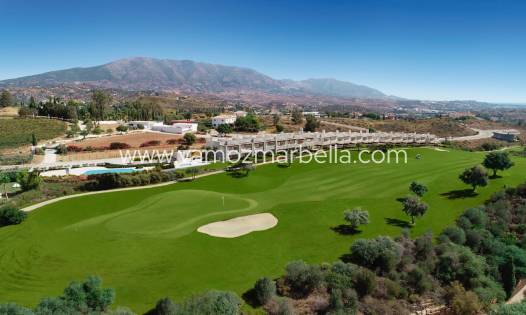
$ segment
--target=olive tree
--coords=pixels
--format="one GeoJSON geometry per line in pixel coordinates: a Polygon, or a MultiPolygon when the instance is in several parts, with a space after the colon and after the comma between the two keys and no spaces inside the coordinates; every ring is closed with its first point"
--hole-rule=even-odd
{"type": "Polygon", "coordinates": [[[483,187],[487,185],[488,183],[488,176],[486,171],[479,165],[478,165],[471,168],[465,169],[464,172],[459,175],[459,179],[464,182],[464,183],[472,186],[473,193],[479,185],[483,187]]]}
{"type": "Polygon", "coordinates": [[[487,154],[483,162],[484,167],[493,170],[493,177],[496,177],[498,169],[499,170],[505,170],[511,168],[514,164],[511,160],[507,152],[492,152],[488,154],[487,154]]]}
{"type": "Polygon", "coordinates": [[[360,225],[364,225],[369,223],[369,213],[368,211],[357,208],[358,209],[348,210],[344,211],[344,217],[345,221],[349,224],[352,229],[356,229],[360,225]]]}
{"type": "Polygon", "coordinates": [[[420,200],[417,196],[410,196],[406,197],[403,203],[403,212],[410,216],[412,224],[416,223],[415,222],[415,217],[419,217],[423,215],[424,215],[428,208],[428,205],[420,200]]]}

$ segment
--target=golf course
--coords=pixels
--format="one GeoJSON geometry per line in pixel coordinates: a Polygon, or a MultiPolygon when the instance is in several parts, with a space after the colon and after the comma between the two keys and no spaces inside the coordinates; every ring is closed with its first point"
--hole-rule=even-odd
{"type": "Polygon", "coordinates": [[[116,305],[128,306],[139,314],[153,307],[159,298],[169,296],[177,300],[211,289],[230,290],[242,295],[262,276],[276,277],[281,274],[287,262],[300,259],[313,263],[332,262],[348,252],[353,240],[381,235],[397,236],[407,227],[413,237],[431,230],[436,235],[445,227],[453,223],[458,215],[467,208],[481,204],[495,191],[525,182],[526,158],[513,158],[515,166],[501,173],[485,187],[479,187],[473,196],[465,192],[470,188],[457,178],[464,169],[481,163],[486,153],[459,151],[441,151],[431,148],[408,149],[408,164],[292,164],[289,168],[272,164],[259,166],[243,178],[223,173],[160,187],[96,194],[63,200],[34,210],[22,224],[0,228],[0,295],[2,302],[13,302],[30,306],[35,305],[42,297],[59,295],[70,281],[84,279],[89,275],[99,275],[104,281],[104,285],[116,289],[116,305]],[[257,213],[271,213],[279,221],[274,227],[233,238],[215,237],[197,232],[198,227],[214,222],[257,213]],[[429,190],[422,199],[429,205],[429,210],[411,226],[409,217],[403,213],[400,199],[409,194],[408,187],[413,180],[423,183],[429,190]],[[338,226],[344,224],[343,211],[358,207],[369,211],[370,223],[359,228],[360,232],[350,235],[338,226]]]}

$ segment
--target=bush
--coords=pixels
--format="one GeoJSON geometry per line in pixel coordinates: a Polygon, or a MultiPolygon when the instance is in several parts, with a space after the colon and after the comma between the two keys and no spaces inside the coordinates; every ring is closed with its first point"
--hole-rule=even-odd
{"type": "Polygon", "coordinates": [[[266,304],[276,293],[276,286],[274,282],[268,278],[265,277],[260,279],[256,282],[254,289],[258,302],[262,305],[266,304]]]}
{"type": "Polygon", "coordinates": [[[31,310],[13,303],[9,303],[5,304],[0,304],[0,314],[5,315],[34,315],[34,314],[31,310]]]}
{"type": "Polygon", "coordinates": [[[61,144],[56,147],[56,153],[59,154],[64,155],[68,153],[68,150],[66,146],[67,145],[61,144]]]}
{"type": "Polygon", "coordinates": [[[119,132],[124,132],[128,131],[128,127],[124,125],[120,125],[115,129],[119,132]]]}
{"type": "Polygon", "coordinates": [[[67,147],[67,151],[70,152],[80,152],[84,150],[81,147],[73,145],[68,145],[67,147]]]}
{"type": "Polygon", "coordinates": [[[42,180],[41,179],[38,172],[35,171],[29,172],[26,170],[22,170],[24,171],[20,171],[17,175],[17,182],[20,184],[23,191],[27,191],[31,190],[36,189],[40,186],[42,180]]]}
{"type": "Polygon", "coordinates": [[[196,136],[192,133],[185,133],[183,137],[184,143],[189,146],[195,143],[196,141],[196,136]]]}
{"type": "Polygon", "coordinates": [[[390,237],[380,236],[374,239],[359,239],[355,241],[351,247],[351,260],[355,263],[362,266],[385,273],[390,272],[400,262],[401,256],[401,249],[399,245],[394,242],[390,237]]]}
{"type": "Polygon", "coordinates": [[[201,314],[207,314],[238,315],[240,312],[240,307],[242,303],[241,299],[234,293],[230,292],[225,292],[212,290],[201,295],[195,296],[178,305],[178,308],[174,315],[201,314]]]}
{"type": "Polygon", "coordinates": [[[364,296],[372,293],[375,289],[377,285],[376,275],[371,271],[365,268],[360,268],[356,271],[355,271],[353,276],[354,287],[356,291],[360,297],[364,297],[364,296]]]}
{"type": "Polygon", "coordinates": [[[0,208],[0,226],[14,225],[19,224],[25,220],[27,216],[27,213],[11,206],[7,206],[3,208],[0,208]]]}
{"type": "Polygon", "coordinates": [[[168,139],[167,141],[166,139],[166,144],[174,145],[179,143],[181,141],[178,139],[168,139]]]}
{"type": "Polygon", "coordinates": [[[319,287],[323,280],[323,276],[319,266],[313,265],[309,265],[302,261],[296,261],[289,263],[286,267],[285,280],[293,292],[294,295],[301,297],[305,296],[312,292],[315,288],[319,287]]]}
{"type": "Polygon", "coordinates": [[[146,142],[145,142],[140,145],[140,147],[142,147],[157,146],[161,144],[162,143],[158,140],[151,140],[146,142]]]}
{"type": "Polygon", "coordinates": [[[126,143],[118,142],[111,142],[109,148],[111,150],[122,149],[126,149],[130,148],[130,145],[126,143]]]}
{"type": "Polygon", "coordinates": [[[154,315],[175,315],[177,310],[177,306],[170,298],[166,297],[159,300],[156,304],[155,311],[154,315]]]}
{"type": "Polygon", "coordinates": [[[456,226],[449,226],[443,230],[442,235],[452,242],[457,244],[462,245],[464,244],[466,240],[466,236],[464,230],[456,226]]]}
{"type": "Polygon", "coordinates": [[[83,282],[72,282],[69,286],[65,288],[62,296],[51,298],[46,298],[41,301],[35,309],[35,313],[40,314],[98,314],[106,312],[114,300],[115,296],[114,290],[109,288],[102,288],[102,283],[101,279],[95,276],[90,276],[83,282]]]}

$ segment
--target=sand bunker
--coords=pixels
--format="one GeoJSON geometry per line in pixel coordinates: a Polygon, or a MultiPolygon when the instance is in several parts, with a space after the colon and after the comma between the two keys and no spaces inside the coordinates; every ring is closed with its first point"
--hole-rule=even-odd
{"type": "Polygon", "coordinates": [[[230,238],[238,237],[255,231],[260,231],[269,229],[277,225],[278,221],[276,217],[269,213],[258,214],[239,217],[224,221],[215,222],[199,227],[196,231],[217,237],[230,238]]]}

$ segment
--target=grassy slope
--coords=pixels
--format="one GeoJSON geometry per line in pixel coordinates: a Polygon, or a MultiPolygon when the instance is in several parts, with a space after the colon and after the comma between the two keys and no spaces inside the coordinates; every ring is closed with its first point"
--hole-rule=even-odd
{"type": "Polygon", "coordinates": [[[65,133],[66,128],[66,124],[62,121],[50,119],[0,119],[0,134],[2,135],[0,138],[0,149],[10,147],[14,147],[31,144],[32,134],[34,133],[38,141],[52,139],[65,133]]]}
{"type": "Polygon", "coordinates": [[[71,279],[81,279],[90,274],[98,274],[117,291],[117,304],[129,306],[139,312],[152,307],[157,299],[168,295],[178,299],[211,288],[233,290],[242,295],[260,276],[279,276],[288,260],[303,259],[310,262],[334,261],[347,252],[353,239],[383,234],[398,235],[402,227],[385,222],[389,218],[401,223],[409,219],[401,212],[401,205],[396,199],[405,196],[410,181],[419,180],[431,188],[425,198],[431,209],[412,229],[413,236],[431,230],[436,233],[452,222],[464,208],[480,204],[505,184],[510,186],[523,182],[526,159],[518,158],[513,169],[502,174],[502,178],[494,180],[475,197],[451,199],[440,194],[467,187],[456,179],[461,170],[482,160],[483,154],[463,152],[440,152],[429,149],[410,150],[409,165],[294,165],[290,168],[280,168],[275,165],[262,166],[245,178],[232,178],[224,174],[207,177],[188,183],[180,183],[164,187],[81,197],[46,206],[32,213],[24,224],[0,229],[0,297],[4,300],[34,305],[42,296],[59,294],[71,279]],[[271,230],[254,233],[235,239],[218,239],[193,231],[202,224],[243,214],[270,211],[279,218],[279,224],[271,230]],[[371,222],[359,235],[341,235],[330,229],[342,223],[342,210],[357,206],[370,210],[371,222]],[[413,158],[416,153],[422,154],[422,160],[413,158]],[[222,207],[221,197],[225,195],[225,208],[222,207]]]}

